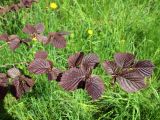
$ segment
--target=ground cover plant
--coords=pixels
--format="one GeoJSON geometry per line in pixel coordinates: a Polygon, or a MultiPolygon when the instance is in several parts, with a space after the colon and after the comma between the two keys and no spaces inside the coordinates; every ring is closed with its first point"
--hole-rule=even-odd
{"type": "Polygon", "coordinates": [[[0,7],[0,14],[5,14],[9,12],[17,11],[22,8],[26,8],[31,7],[31,5],[35,2],[37,2],[37,0],[20,0],[19,3],[13,3],[13,4],[8,6],[0,7]]]}
{"type": "MultiPolygon", "coordinates": [[[[63,120],[67,119],[72,120],[96,120],[113,119],[117,120],[126,119],[130,119],[137,120],[142,119],[159,120],[160,102],[160,93],[159,70],[160,66],[159,47],[160,42],[159,37],[160,17],[159,13],[160,7],[160,2],[157,0],[146,0],[142,1],[138,0],[115,0],[111,1],[107,0],[85,1],[82,0],[56,1],[47,0],[47,1],[40,0],[34,3],[26,0],[27,8],[16,10],[12,8],[13,12],[8,12],[0,15],[0,67],[0,89],[7,89],[5,96],[0,92],[3,98],[0,102],[0,119],[14,119],[27,120],[29,119],[38,120],[42,119],[47,120],[57,119],[63,120]]],[[[2,1],[0,3],[1,9],[11,5],[16,4],[23,1],[16,0],[2,1]]]]}

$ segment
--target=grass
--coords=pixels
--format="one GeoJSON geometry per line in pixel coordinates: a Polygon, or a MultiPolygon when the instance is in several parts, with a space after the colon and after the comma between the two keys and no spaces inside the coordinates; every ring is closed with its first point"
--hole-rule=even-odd
{"type": "MultiPolygon", "coordinates": [[[[53,0],[39,0],[40,2],[33,5],[31,9],[23,9],[17,12],[18,13],[12,12],[0,17],[0,33],[17,34],[22,37],[27,37],[21,31],[25,24],[30,23],[34,24],[40,22],[44,23],[46,27],[45,34],[52,31],[68,31],[72,33],[72,35],[67,37],[68,46],[64,49],[56,49],[49,45],[45,46],[37,42],[33,42],[33,48],[29,49],[29,50],[23,45],[14,52],[10,51],[7,45],[0,49],[0,72],[6,72],[7,68],[2,67],[5,64],[11,64],[28,61],[31,61],[35,52],[41,49],[48,51],[49,55],[49,59],[53,60],[55,66],[64,69],[67,64],[67,59],[69,55],[79,51],[83,51],[86,53],[93,52],[98,54],[102,62],[107,59],[112,60],[115,52],[130,52],[135,54],[138,59],[151,59],[156,66],[153,76],[149,80],[149,84],[148,88],[139,92],[131,94],[126,94],[117,84],[113,89],[110,83],[110,77],[103,71],[101,65],[93,73],[100,75],[104,81],[106,86],[106,90],[101,99],[95,102],[93,102],[89,96],[83,90],[77,90],[70,93],[63,90],[59,87],[56,82],[48,82],[46,75],[35,75],[31,74],[35,80],[36,84],[32,91],[23,96],[20,100],[16,101],[9,93],[0,106],[0,118],[6,120],[6,119],[13,120],[11,119],[22,120],[112,120],[160,120],[160,65],[160,37],[159,39],[160,31],[160,0],[85,0],[54,0],[58,5],[58,10],[52,11],[49,7],[49,3],[53,0]],[[87,32],[88,29],[92,29],[94,32],[92,37],[88,37],[87,32]]],[[[30,74],[24,64],[17,64],[16,66],[21,69],[27,74],[30,74]]],[[[12,0],[6,2],[2,0],[0,5],[4,5],[12,3],[12,0]]],[[[0,45],[5,44],[1,40],[0,45]]]]}

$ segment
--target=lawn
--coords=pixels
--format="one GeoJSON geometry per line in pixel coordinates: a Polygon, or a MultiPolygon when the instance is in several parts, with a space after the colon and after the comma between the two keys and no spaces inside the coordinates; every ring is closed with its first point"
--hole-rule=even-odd
{"type": "MultiPolygon", "coordinates": [[[[8,68],[15,66],[21,69],[24,73],[33,77],[36,83],[31,92],[26,93],[18,101],[8,93],[0,105],[0,120],[57,120],[136,120],[160,120],[160,0],[54,0],[39,0],[39,2],[33,4],[31,8],[24,8],[16,12],[11,12],[4,15],[0,15],[0,33],[16,34],[23,38],[28,37],[22,32],[22,28],[28,23],[34,24],[41,23],[45,24],[45,35],[51,32],[57,31],[70,32],[70,36],[66,36],[67,43],[67,47],[63,49],[57,49],[50,45],[44,45],[36,41],[32,41],[32,48],[28,49],[25,45],[22,45],[17,49],[14,52],[10,50],[7,44],[5,45],[4,41],[0,41],[0,68],[0,72],[6,72],[8,68]],[[113,60],[113,55],[117,52],[127,52],[135,54],[137,59],[147,59],[152,61],[155,65],[154,74],[149,78],[148,86],[146,89],[133,93],[128,93],[122,90],[117,83],[114,87],[110,84],[111,77],[105,73],[105,72],[101,64],[95,69],[93,73],[99,75],[105,83],[105,91],[102,97],[96,101],[92,101],[91,97],[87,93],[87,92],[80,89],[72,92],[68,92],[59,87],[56,81],[48,82],[46,75],[36,75],[29,73],[27,67],[23,62],[31,62],[34,58],[34,54],[39,50],[44,50],[48,52],[49,56],[48,58],[54,61],[54,66],[65,70],[67,65],[67,60],[68,56],[75,53],[75,52],[82,51],[86,53],[96,53],[100,58],[101,63],[105,60],[113,60]],[[50,7],[51,2],[55,2],[59,7],[53,11],[50,7]],[[92,36],[88,34],[88,30],[94,31],[92,36]]],[[[0,6],[5,6],[17,1],[19,0],[0,0],[0,6]]]]}

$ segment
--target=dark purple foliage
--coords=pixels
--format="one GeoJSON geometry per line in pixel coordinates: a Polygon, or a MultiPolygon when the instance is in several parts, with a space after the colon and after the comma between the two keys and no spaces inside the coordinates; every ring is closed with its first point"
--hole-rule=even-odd
{"type": "Polygon", "coordinates": [[[18,71],[20,70],[16,68],[12,68],[8,70],[7,73],[8,74],[0,73],[0,100],[4,99],[4,98],[6,95],[9,89],[10,91],[11,89],[11,94],[17,99],[19,99],[24,93],[29,91],[34,85],[34,80],[33,80],[30,78],[24,75],[22,75],[20,71],[18,71]],[[10,84],[8,80],[8,79],[12,79],[12,83],[10,84]]]}
{"type": "Polygon", "coordinates": [[[12,95],[18,99],[26,92],[28,92],[34,85],[35,84],[33,80],[24,76],[25,75],[21,75],[21,76],[14,78],[12,85],[11,90],[12,95]]]}
{"type": "Polygon", "coordinates": [[[17,11],[22,8],[27,8],[31,7],[31,6],[34,2],[38,2],[38,0],[20,0],[20,2],[16,4],[15,3],[11,5],[3,7],[0,7],[0,14],[4,14],[8,12],[17,11]]]}
{"type": "Polygon", "coordinates": [[[20,39],[17,35],[13,35],[3,34],[1,35],[0,36],[0,40],[2,40],[8,43],[9,46],[12,51],[13,49],[13,51],[21,45],[19,44],[23,44],[22,43],[28,46],[29,46],[27,42],[29,42],[28,39],[20,39]]]}
{"type": "Polygon", "coordinates": [[[79,67],[79,66],[81,63],[84,56],[84,53],[83,52],[79,52],[73,55],[69,56],[68,60],[68,64],[69,68],[78,67],[79,67]]]}
{"type": "Polygon", "coordinates": [[[99,59],[97,55],[95,54],[89,54],[85,56],[84,57],[84,53],[83,52],[79,52],[73,55],[69,56],[68,61],[69,68],[80,67],[84,70],[90,69],[94,69],[99,63],[99,59]]]}
{"type": "Polygon", "coordinates": [[[49,32],[48,42],[46,42],[52,45],[56,48],[65,48],[66,46],[66,41],[64,35],[68,35],[68,33],[55,32],[51,32],[50,34],[49,32]]]}
{"type": "Polygon", "coordinates": [[[44,51],[38,51],[37,53],[36,51],[35,58],[36,59],[40,59],[38,58],[43,59],[47,59],[48,55],[48,53],[44,51]]]}
{"type": "Polygon", "coordinates": [[[62,72],[63,71],[61,71],[53,66],[53,65],[52,61],[48,60],[47,61],[48,54],[44,51],[38,51],[35,55],[35,59],[30,63],[28,68],[31,73],[38,74],[45,74],[43,73],[47,74],[48,78],[48,80],[55,80],[59,81],[60,78],[59,78],[62,72]]]}
{"type": "Polygon", "coordinates": [[[7,84],[8,86],[8,79],[6,74],[2,73],[0,73],[0,100],[4,99],[4,98],[6,95],[8,91],[7,84]]]}
{"type": "Polygon", "coordinates": [[[38,2],[38,0],[20,0],[20,5],[26,7],[31,7],[31,6],[34,2],[38,2]]]}
{"type": "Polygon", "coordinates": [[[103,66],[105,70],[108,74],[112,75],[113,80],[114,82],[117,81],[122,88],[124,90],[128,92],[134,92],[146,87],[146,84],[144,80],[146,76],[147,77],[151,76],[154,66],[152,62],[147,60],[141,61],[136,61],[134,55],[129,53],[116,53],[114,57],[114,61],[105,61],[103,64],[103,66]]]}
{"type": "Polygon", "coordinates": [[[24,33],[29,34],[32,39],[35,38],[39,41],[43,43],[44,44],[46,44],[48,40],[49,39],[45,36],[41,34],[43,33],[45,28],[43,24],[41,23],[39,23],[35,25],[27,24],[22,30],[24,33]]]}
{"type": "Polygon", "coordinates": [[[70,69],[63,73],[60,83],[60,87],[61,86],[66,90],[71,91],[76,89],[79,88],[85,89],[92,98],[94,100],[98,99],[102,94],[104,91],[104,84],[102,80],[97,76],[91,75],[93,70],[99,62],[99,60],[98,56],[94,54],[91,54],[84,56],[85,55],[81,52],[77,53],[76,54],[69,57],[68,62],[70,69]]]}

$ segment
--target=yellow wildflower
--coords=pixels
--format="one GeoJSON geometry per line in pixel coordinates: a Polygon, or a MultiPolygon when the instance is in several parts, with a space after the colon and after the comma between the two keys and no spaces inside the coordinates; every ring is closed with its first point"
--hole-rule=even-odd
{"type": "Polygon", "coordinates": [[[55,9],[59,8],[57,7],[59,6],[55,3],[54,2],[50,3],[50,8],[55,9]]]}
{"type": "Polygon", "coordinates": [[[87,31],[90,36],[94,35],[93,34],[93,30],[90,29],[87,31]]]}
{"type": "Polygon", "coordinates": [[[33,41],[37,41],[37,38],[35,37],[32,38],[33,41]]]}

